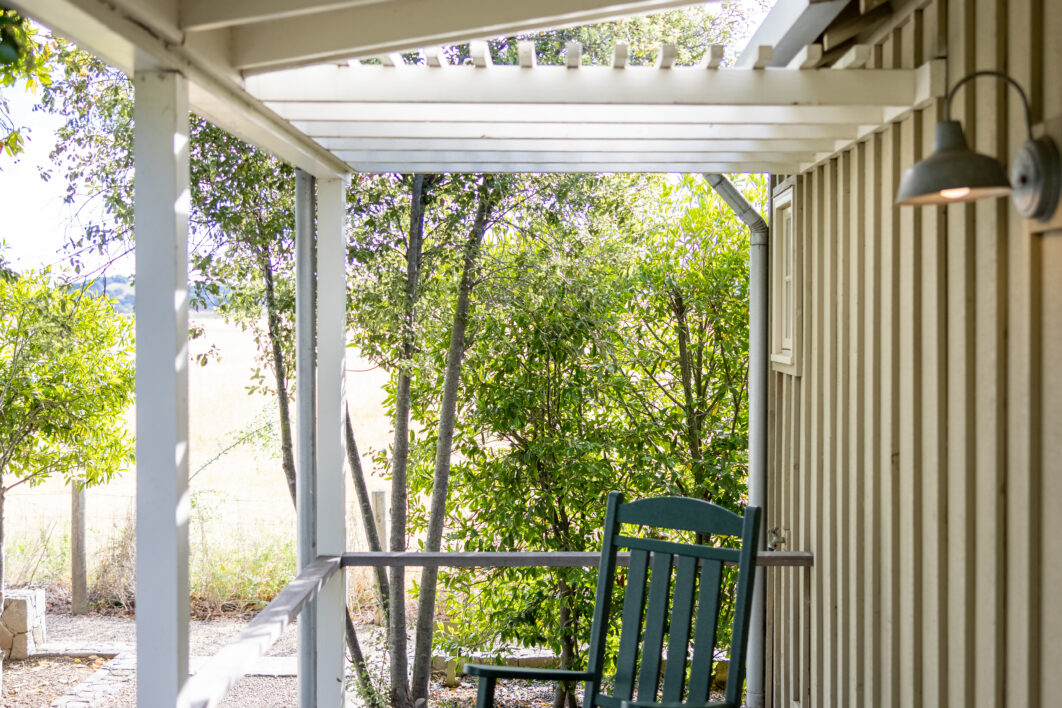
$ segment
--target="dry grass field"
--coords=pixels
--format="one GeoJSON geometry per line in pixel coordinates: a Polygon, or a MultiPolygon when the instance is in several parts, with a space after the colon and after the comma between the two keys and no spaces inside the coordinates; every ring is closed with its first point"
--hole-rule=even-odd
{"type": "MultiPolygon", "coordinates": [[[[190,483],[193,511],[191,530],[193,585],[207,573],[241,575],[249,564],[265,564],[260,572],[287,575],[274,565],[292,564],[295,516],[279,461],[275,398],[259,394],[247,394],[257,354],[252,336],[216,317],[198,315],[192,319],[205,327],[205,335],[190,343],[192,357],[214,346],[221,358],[204,366],[190,366],[190,483]],[[248,442],[232,445],[257,430],[248,442]]],[[[69,573],[68,554],[71,497],[69,486],[55,478],[35,488],[19,487],[10,494],[5,508],[9,584],[54,580],[69,573]]],[[[135,504],[135,470],[130,469],[106,484],[87,491],[86,511],[89,540],[89,582],[91,587],[105,562],[128,551],[135,504]]],[[[357,440],[366,470],[371,469],[370,451],[388,446],[391,426],[382,409],[385,374],[348,353],[347,393],[357,440]]],[[[348,548],[359,548],[362,542],[348,478],[348,548]]],[[[373,477],[369,488],[385,489],[385,481],[373,477]]],[[[361,583],[352,577],[352,591],[361,583]]],[[[134,418],[132,409],[127,416],[131,426],[134,418]]],[[[288,579],[276,577],[280,587],[288,579]]]]}

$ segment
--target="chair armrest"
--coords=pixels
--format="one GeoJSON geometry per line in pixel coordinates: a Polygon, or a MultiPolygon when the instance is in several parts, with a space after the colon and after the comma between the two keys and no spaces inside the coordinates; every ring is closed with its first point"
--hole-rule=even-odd
{"type": "Polygon", "coordinates": [[[593,673],[586,671],[563,670],[476,664],[466,664],[463,669],[464,673],[469,675],[499,679],[551,680],[562,681],[585,681],[594,677],[593,673]]]}

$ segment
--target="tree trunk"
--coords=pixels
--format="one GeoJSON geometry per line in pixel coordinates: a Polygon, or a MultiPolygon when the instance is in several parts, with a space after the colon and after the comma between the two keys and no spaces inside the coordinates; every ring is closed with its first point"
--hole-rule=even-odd
{"type": "Polygon", "coordinates": [[[352,662],[354,666],[361,697],[369,708],[385,708],[381,698],[373,684],[348,610],[345,614],[345,634],[348,647],[350,649],[352,662]]]}
{"type": "MultiPolygon", "coordinates": [[[[257,252],[259,269],[264,282],[267,319],[267,331],[272,351],[279,411],[283,469],[292,502],[297,508],[296,473],[291,429],[286,367],[284,359],[278,313],[275,296],[275,287],[268,249],[262,246],[257,252]]],[[[346,643],[360,681],[363,677],[368,681],[368,673],[360,646],[350,618],[349,607],[345,606],[345,618],[349,628],[346,633],[346,643]]],[[[368,703],[374,694],[370,683],[368,692],[363,692],[363,696],[368,703]]]]}
{"type": "Polygon", "coordinates": [[[684,397],[684,410],[687,439],[692,463],[695,483],[699,486],[703,483],[704,467],[701,434],[698,413],[698,403],[693,385],[691,356],[689,348],[689,327],[686,316],[687,308],[681,293],[676,290],[672,293],[671,304],[676,321],[676,330],[681,381],[684,397]]]}
{"type": "MultiPolygon", "coordinates": [[[[365,477],[354,435],[348,407],[345,416],[345,424],[348,460],[363,522],[364,529],[370,551],[379,552],[383,550],[374,519],[365,477]]],[[[390,626],[389,596],[390,590],[385,567],[378,565],[375,569],[378,600],[384,620],[384,626],[390,626]]]]}
{"type": "MultiPolygon", "coordinates": [[[[411,195],[410,222],[407,250],[406,298],[402,329],[402,348],[396,397],[395,432],[392,463],[391,551],[405,552],[407,504],[407,468],[409,447],[410,388],[415,339],[415,308],[423,243],[425,175],[418,174],[413,176],[411,195]]],[[[404,567],[391,568],[389,642],[391,682],[391,708],[411,708],[413,704],[410,693],[408,669],[405,605],[405,578],[404,567]]]]}
{"type": "Polygon", "coordinates": [[[286,367],[283,354],[278,312],[276,302],[272,266],[267,247],[262,246],[257,249],[258,266],[264,283],[267,320],[267,332],[270,343],[274,369],[276,391],[278,399],[282,460],[282,465],[292,501],[296,504],[296,473],[290,419],[290,410],[286,367]]]}
{"type": "MultiPolygon", "coordinates": [[[[485,177],[479,191],[475,220],[465,245],[463,267],[448,350],[439,418],[435,464],[426,551],[435,552],[440,551],[445,514],[458,392],[464,355],[470,300],[481,245],[488,223],[494,201],[491,178],[485,177]]],[[[416,630],[412,688],[414,701],[423,698],[427,701],[438,572],[438,567],[432,566],[423,568],[416,630]]]]}
{"type": "MultiPolygon", "coordinates": [[[[576,636],[575,638],[574,615],[572,609],[573,591],[569,584],[562,578],[558,584],[558,600],[560,604],[559,617],[562,644],[559,669],[571,669],[575,656],[576,636]]],[[[575,689],[574,682],[561,682],[556,686],[553,704],[554,708],[564,708],[566,703],[572,708],[576,707],[575,689]]]]}

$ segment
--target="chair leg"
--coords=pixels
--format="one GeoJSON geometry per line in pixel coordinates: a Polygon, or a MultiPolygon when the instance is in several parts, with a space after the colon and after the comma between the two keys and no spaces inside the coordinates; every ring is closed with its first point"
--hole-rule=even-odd
{"type": "Polygon", "coordinates": [[[492,677],[480,676],[478,684],[476,708],[493,708],[496,678],[492,677]]]}

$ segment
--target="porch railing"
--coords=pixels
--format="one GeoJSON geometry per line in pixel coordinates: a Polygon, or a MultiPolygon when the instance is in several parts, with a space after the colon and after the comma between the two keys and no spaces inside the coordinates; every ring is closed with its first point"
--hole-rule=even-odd
{"type": "MultiPolygon", "coordinates": [[[[187,682],[181,692],[181,704],[196,708],[211,708],[218,705],[227,693],[251,668],[256,660],[267,652],[308,602],[312,600],[335,573],[346,567],[514,567],[597,567],[601,555],[595,552],[352,552],[336,556],[321,556],[308,566],[271,602],[254,619],[235,639],[224,647],[187,682]]],[[[805,567],[813,565],[813,553],[786,551],[762,551],[758,556],[757,565],[767,567],[805,567]]],[[[625,565],[629,564],[629,553],[620,553],[616,564],[625,565]]]]}

